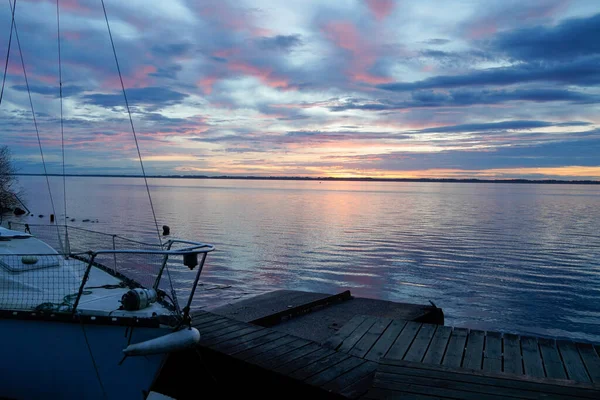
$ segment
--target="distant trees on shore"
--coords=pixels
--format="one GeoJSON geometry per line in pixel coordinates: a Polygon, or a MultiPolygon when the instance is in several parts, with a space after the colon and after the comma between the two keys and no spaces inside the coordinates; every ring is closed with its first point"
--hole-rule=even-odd
{"type": "Polygon", "coordinates": [[[15,175],[16,171],[12,161],[10,149],[6,146],[0,146],[0,213],[12,210],[19,204],[15,191],[16,177],[15,175]]]}

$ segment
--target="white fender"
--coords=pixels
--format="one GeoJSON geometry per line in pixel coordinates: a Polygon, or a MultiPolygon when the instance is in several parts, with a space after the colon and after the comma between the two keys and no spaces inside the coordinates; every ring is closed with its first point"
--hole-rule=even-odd
{"type": "Polygon", "coordinates": [[[199,343],[200,337],[200,332],[195,328],[186,328],[179,331],[175,332],[153,339],[143,342],[130,345],[126,347],[123,351],[126,356],[136,356],[158,354],[167,353],[194,347],[199,343]]]}

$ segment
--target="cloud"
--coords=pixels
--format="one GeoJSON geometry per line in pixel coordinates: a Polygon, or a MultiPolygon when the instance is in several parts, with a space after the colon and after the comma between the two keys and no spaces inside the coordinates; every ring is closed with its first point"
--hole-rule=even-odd
{"type": "MultiPolygon", "coordinates": [[[[59,97],[60,95],[58,86],[29,85],[29,90],[33,93],[44,95],[48,95],[56,97],[59,97]]],[[[77,95],[85,91],[84,87],[73,85],[67,85],[62,87],[62,93],[63,97],[68,97],[72,96],[77,95]]],[[[27,85],[13,85],[11,88],[18,91],[27,91],[27,85]]]]}
{"type": "MultiPolygon", "coordinates": [[[[135,88],[126,90],[128,100],[130,105],[147,105],[157,109],[164,106],[173,105],[181,102],[189,95],[169,89],[161,87],[146,87],[144,88],[135,88]]],[[[109,108],[116,107],[125,106],[123,95],[118,92],[114,94],[90,94],[82,96],[82,100],[86,103],[109,108]]]]}
{"type": "Polygon", "coordinates": [[[591,125],[591,123],[582,121],[575,121],[558,123],[545,121],[525,120],[511,120],[509,121],[505,121],[489,123],[482,123],[464,124],[423,129],[412,132],[419,133],[457,133],[472,132],[495,131],[526,130],[550,127],[578,127],[591,125]]]}
{"type": "Polygon", "coordinates": [[[395,0],[365,0],[370,10],[374,15],[376,19],[381,20],[389,16],[393,12],[395,0]]]}
{"type": "Polygon", "coordinates": [[[451,42],[452,41],[448,39],[438,38],[434,38],[424,41],[425,44],[436,45],[443,45],[447,44],[451,42]]]}
{"type": "Polygon", "coordinates": [[[267,37],[259,38],[257,41],[261,49],[270,50],[277,50],[288,51],[295,47],[302,46],[302,41],[300,35],[279,35],[271,37],[267,37]]]}
{"type": "Polygon", "coordinates": [[[451,90],[444,92],[429,90],[412,91],[410,100],[398,101],[386,99],[381,99],[374,101],[363,101],[351,99],[328,106],[331,111],[361,110],[370,111],[398,110],[416,108],[459,107],[465,107],[477,105],[499,104],[518,101],[543,103],[550,102],[567,102],[575,104],[589,104],[600,103],[600,94],[594,94],[562,89],[548,89],[541,88],[537,89],[495,90],[481,90],[463,89],[451,90]]]}
{"type": "Polygon", "coordinates": [[[494,50],[506,53],[512,58],[523,61],[566,60],[600,54],[600,14],[586,18],[569,19],[555,26],[538,26],[518,29],[500,33],[492,40],[491,46],[494,50]]]}
{"type": "Polygon", "coordinates": [[[600,65],[600,56],[596,55],[561,63],[541,63],[519,64],[508,67],[491,68],[483,70],[474,70],[467,74],[457,75],[441,75],[419,81],[406,83],[402,82],[377,85],[380,89],[392,91],[407,91],[425,89],[450,88],[487,85],[500,86],[536,82],[552,82],[582,86],[592,86],[600,84],[600,69],[596,66],[600,65]]]}

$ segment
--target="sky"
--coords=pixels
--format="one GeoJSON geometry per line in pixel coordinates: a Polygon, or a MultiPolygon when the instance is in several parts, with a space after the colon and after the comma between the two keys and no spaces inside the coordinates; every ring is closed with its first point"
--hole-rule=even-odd
{"type": "MultiPolygon", "coordinates": [[[[262,1],[106,0],[105,4],[144,165],[148,174],[422,178],[459,178],[600,179],[600,3],[596,0],[494,0],[416,1],[400,0],[262,1]]],[[[140,166],[100,0],[59,0],[65,173],[140,174],[140,166]]],[[[17,0],[15,18],[46,164],[50,173],[62,173],[58,46],[56,1],[17,0]]],[[[43,173],[41,157],[19,53],[13,36],[4,93],[0,107],[0,145],[9,145],[16,165],[22,173],[43,173]]],[[[11,11],[7,2],[0,10],[0,65],[4,66],[11,25],[11,11]]]]}

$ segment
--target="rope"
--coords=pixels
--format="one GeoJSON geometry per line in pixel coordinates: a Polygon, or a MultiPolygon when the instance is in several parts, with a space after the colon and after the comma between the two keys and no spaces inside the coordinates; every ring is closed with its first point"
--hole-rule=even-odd
{"type": "Polygon", "coordinates": [[[162,246],[162,241],[154,208],[145,171],[145,170],[139,146],[129,105],[120,68],[116,51],[105,6],[104,0],[101,0],[103,10],[114,57],[118,73],[123,94],[128,115],[137,151],[143,176],[154,221],[160,245],[162,246]]]}
{"type": "MultiPolygon", "coordinates": [[[[56,215],[55,207],[50,184],[40,136],[36,118],[30,89],[27,76],[26,69],[18,32],[16,21],[13,20],[15,36],[17,41],[24,77],[28,94],[29,101],[32,113],[32,117],[36,133],[42,161],[44,173],[49,194],[53,214],[56,215]]],[[[56,227],[59,244],[64,255],[64,249],[60,233],[58,223],[56,227]]],[[[14,16],[14,10],[11,0],[8,1],[14,16]]]]}
{"type": "Polygon", "coordinates": [[[67,204],[66,187],[65,164],[64,132],[63,103],[62,78],[61,48],[60,31],[59,2],[59,0],[56,0],[56,9],[57,31],[58,59],[59,83],[60,107],[60,118],[61,138],[62,160],[63,193],[64,212],[65,232],[65,254],[68,254],[70,250],[68,234],[67,219],[67,204]]]}
{"type": "Polygon", "coordinates": [[[16,0],[15,0],[14,8],[11,6],[12,11],[12,15],[10,32],[8,45],[6,58],[3,78],[2,87],[0,93],[0,105],[2,101],[5,84],[7,73],[7,68],[8,68],[10,52],[13,32],[14,24],[14,18],[16,7],[16,0]]]}
{"type": "Polygon", "coordinates": [[[97,364],[93,355],[91,347],[89,343],[87,335],[85,329],[85,327],[82,320],[80,318],[80,324],[88,350],[89,353],[91,358],[98,382],[102,391],[103,396],[106,400],[107,394],[104,387],[102,380],[100,376],[97,364]]]}

